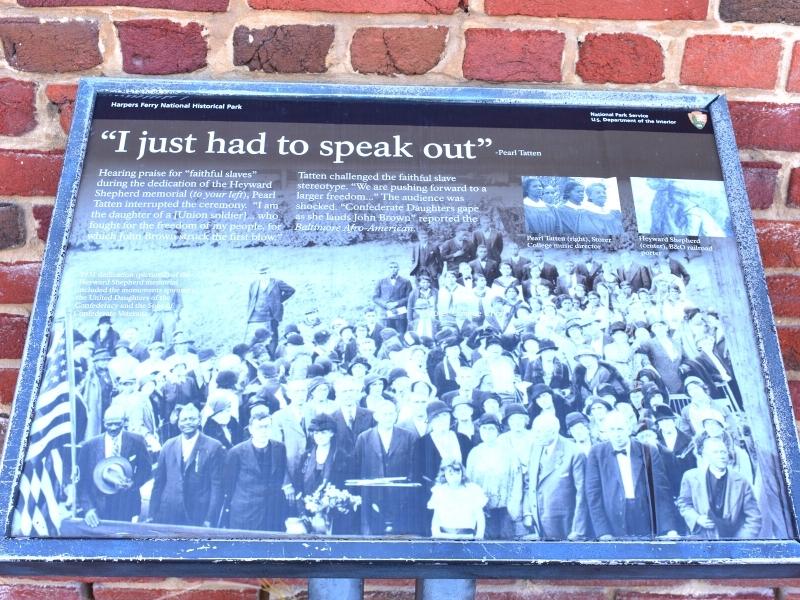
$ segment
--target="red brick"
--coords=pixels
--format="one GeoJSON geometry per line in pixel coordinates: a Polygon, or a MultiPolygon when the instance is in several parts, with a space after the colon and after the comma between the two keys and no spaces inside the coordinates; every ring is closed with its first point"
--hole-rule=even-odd
{"type": "Polygon", "coordinates": [[[562,17],[625,20],[705,20],[708,10],[708,0],[653,0],[645,2],[638,0],[608,0],[604,2],[598,2],[594,0],[551,0],[547,1],[537,0],[485,0],[485,10],[487,14],[496,16],[509,15],[526,15],[540,17],[562,17]]]}
{"type": "Polygon", "coordinates": [[[787,370],[796,370],[800,369],[800,326],[784,326],[777,329],[782,354],[785,366],[787,370]]]}
{"type": "Polygon", "coordinates": [[[777,185],[777,179],[781,164],[769,161],[748,161],[742,163],[743,172],[747,191],[751,208],[756,209],[768,209],[772,204],[777,185]]]}
{"type": "Polygon", "coordinates": [[[656,40],[642,35],[624,33],[622,34],[589,34],[579,46],[579,55],[576,71],[583,81],[589,83],[656,83],[664,78],[664,61],[662,48],[656,40]]]}
{"type": "Polygon", "coordinates": [[[452,14],[461,9],[466,11],[467,0],[313,0],[248,0],[250,7],[256,9],[303,11],[315,11],[341,13],[365,13],[382,14],[405,13],[436,14],[452,14]]]}
{"type": "Polygon", "coordinates": [[[47,580],[40,583],[28,581],[23,583],[5,584],[0,584],[0,597],[4,600],[43,600],[47,599],[68,600],[81,600],[82,596],[80,592],[79,584],[75,583],[61,582],[56,582],[47,580]]]}
{"type": "Polygon", "coordinates": [[[243,26],[237,27],[233,35],[234,64],[238,66],[245,65],[252,71],[260,70],[269,73],[321,73],[327,71],[327,56],[334,39],[334,27],[330,25],[315,26],[300,24],[294,25],[271,26],[259,29],[253,29],[243,26]]]}
{"type": "Polygon", "coordinates": [[[780,40],[772,38],[754,38],[742,36],[716,35],[699,35],[687,39],[681,69],[680,82],[688,85],[773,89],[777,81],[778,67],[782,50],[782,44],[780,40]]]}
{"type": "Polygon", "coordinates": [[[32,209],[33,215],[37,223],[37,237],[41,240],[46,242],[51,222],[53,210],[53,206],[49,205],[35,205],[32,209]]]}
{"type": "Polygon", "coordinates": [[[6,314],[2,313],[0,316],[0,340],[4,340],[0,346],[0,359],[21,359],[27,331],[28,319],[24,316],[13,314],[6,314]]]}
{"type": "Polygon", "coordinates": [[[56,191],[63,160],[63,151],[18,150],[0,149],[0,195],[35,196],[39,195],[54,196],[56,191]]]}
{"type": "Polygon", "coordinates": [[[5,249],[20,246],[25,242],[24,214],[18,205],[8,202],[0,202],[0,249],[5,249]]]}
{"type": "Polygon", "coordinates": [[[56,105],[59,114],[61,127],[66,134],[69,130],[72,119],[75,99],[77,90],[77,84],[51,84],[46,86],[46,95],[49,101],[56,105]]]}
{"type": "Polygon", "coordinates": [[[788,384],[790,396],[795,417],[795,421],[796,420],[800,419],[800,381],[795,381],[789,380],[788,384]]]}
{"type": "Polygon", "coordinates": [[[536,30],[471,29],[465,32],[466,44],[463,61],[463,73],[466,78],[489,81],[504,82],[560,82],[562,78],[561,65],[565,41],[565,35],[557,31],[536,30]]]}
{"type": "Polygon", "coordinates": [[[800,222],[787,221],[755,220],[755,226],[763,263],[766,268],[800,267],[800,222]]]}
{"type": "Polygon", "coordinates": [[[794,43],[790,69],[786,89],[791,92],[800,92],[800,42],[794,43]]]}
{"type": "Polygon", "coordinates": [[[730,102],[730,112],[739,148],[752,148],[791,151],[800,151],[800,104],[784,104],[761,102],[737,102],[730,102]]]}
{"type": "Polygon", "coordinates": [[[766,279],[774,313],[778,317],[800,317],[800,275],[780,274],[782,275],[768,275],[766,279]]]}
{"type": "Polygon", "coordinates": [[[773,1],[757,0],[721,0],[719,6],[720,19],[727,22],[744,21],[752,23],[778,23],[790,25],[800,24],[800,4],[792,0],[773,1]]]}
{"type": "Polygon", "coordinates": [[[13,400],[19,371],[13,368],[0,368],[0,406],[6,407],[11,405],[13,400]]]}
{"type": "Polygon", "coordinates": [[[102,63],[102,58],[99,48],[99,28],[96,22],[83,21],[45,22],[29,18],[0,19],[0,34],[6,59],[10,67],[18,70],[45,73],[61,73],[88,70],[102,63]]]}
{"type": "Polygon", "coordinates": [[[118,32],[123,59],[123,70],[127,73],[135,74],[158,75],[193,72],[206,66],[206,59],[208,47],[203,35],[203,27],[194,21],[184,25],[164,19],[152,19],[120,22],[115,22],[118,32]]]}
{"type": "Polygon", "coordinates": [[[800,168],[793,168],[790,173],[790,177],[788,193],[786,201],[788,206],[795,207],[800,207],[800,168]]]}
{"type": "Polygon", "coordinates": [[[20,5],[28,7],[67,7],[90,6],[124,6],[146,8],[158,8],[187,11],[206,12],[225,12],[228,8],[229,0],[17,0],[20,5]]]}
{"type": "Polygon", "coordinates": [[[123,583],[95,583],[92,588],[94,600],[159,600],[167,597],[171,600],[256,600],[259,596],[259,588],[254,586],[246,586],[234,584],[221,584],[215,581],[213,586],[201,580],[193,582],[181,580],[179,589],[171,586],[163,587],[157,582],[140,586],[130,586],[123,583]]]}
{"type": "Polygon", "coordinates": [[[0,304],[28,304],[33,302],[42,263],[34,262],[17,262],[15,263],[0,263],[0,304]]]}
{"type": "Polygon", "coordinates": [[[35,96],[36,84],[32,82],[27,82],[3,77],[0,81],[0,135],[20,135],[33,129],[36,125],[35,112],[35,96]]]}
{"type": "Polygon", "coordinates": [[[425,73],[438,64],[444,50],[448,29],[443,27],[411,28],[386,28],[371,27],[358,29],[353,36],[351,47],[351,62],[354,69],[362,73],[374,73],[382,75],[393,75],[397,74],[416,75],[425,73]]]}

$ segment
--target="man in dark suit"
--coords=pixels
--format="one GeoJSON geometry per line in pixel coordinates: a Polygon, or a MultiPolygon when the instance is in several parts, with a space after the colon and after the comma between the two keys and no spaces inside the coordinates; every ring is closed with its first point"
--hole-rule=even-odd
{"type": "Polygon", "coordinates": [[[429,232],[425,229],[421,228],[417,231],[418,243],[413,246],[412,253],[412,267],[410,273],[411,276],[418,277],[424,273],[430,276],[433,288],[438,288],[438,279],[441,272],[443,263],[440,255],[439,248],[436,244],[431,243],[429,232]]]}
{"type": "Polygon", "coordinates": [[[178,414],[178,427],[181,433],[165,442],[159,456],[150,503],[150,518],[156,522],[183,525],[197,525],[209,527],[218,523],[223,499],[222,480],[224,456],[224,450],[221,443],[199,432],[201,414],[193,404],[183,405],[178,414]]]}
{"type": "Polygon", "coordinates": [[[711,334],[697,338],[697,344],[698,352],[691,360],[687,360],[688,372],[702,378],[709,389],[711,397],[715,399],[727,398],[740,410],[744,411],[742,396],[731,364],[727,357],[719,354],[715,347],[715,339],[711,334]]]}
{"type": "Polygon", "coordinates": [[[288,475],[286,450],[283,444],[271,438],[271,416],[268,406],[257,404],[250,413],[249,430],[252,438],[233,447],[225,457],[224,486],[228,515],[228,526],[232,529],[267,531],[284,531],[284,522],[287,515],[287,502],[294,500],[295,492],[288,475]]]}
{"type": "Polygon", "coordinates": [[[630,424],[622,413],[610,411],[601,424],[608,441],[593,446],[587,460],[585,483],[587,504],[595,534],[599,540],[610,540],[615,538],[652,537],[658,535],[677,537],[677,520],[663,463],[657,449],[641,443],[630,437],[630,424]]]}
{"type": "Polygon", "coordinates": [[[677,505],[691,533],[703,538],[718,539],[748,539],[759,537],[762,520],[761,513],[750,483],[735,470],[728,468],[731,456],[723,439],[702,434],[698,439],[698,447],[704,466],[685,472],[677,505]]]}
{"type": "Polygon", "coordinates": [[[411,283],[406,279],[398,275],[399,267],[397,262],[393,261],[389,263],[389,276],[381,279],[377,284],[373,296],[373,302],[383,310],[382,316],[385,326],[392,328],[401,334],[405,333],[407,326],[407,302],[412,289],[411,283]]]}
{"type": "Polygon", "coordinates": [[[694,443],[688,435],[677,428],[677,416],[666,403],[654,406],[653,412],[656,423],[659,450],[662,456],[667,476],[669,480],[673,499],[677,498],[680,492],[681,482],[685,472],[696,467],[696,459],[694,453],[694,443]]]}
{"type": "Polygon", "coordinates": [[[356,440],[361,433],[374,426],[375,422],[371,411],[359,406],[362,394],[362,385],[353,376],[343,375],[334,381],[335,396],[339,407],[332,416],[336,424],[335,437],[338,447],[348,454],[353,454],[356,440]]]}
{"type": "Polygon", "coordinates": [[[578,285],[585,286],[586,277],[579,272],[574,261],[568,259],[566,262],[566,272],[562,274],[558,277],[555,292],[556,295],[565,294],[569,295],[574,287],[578,285]]]}
{"type": "Polygon", "coordinates": [[[249,290],[248,307],[247,312],[248,318],[244,341],[249,342],[256,330],[263,327],[269,330],[272,338],[269,343],[269,348],[273,354],[278,342],[278,325],[283,318],[284,310],[283,303],[295,293],[295,289],[284,282],[269,276],[269,267],[263,266],[259,271],[259,277],[251,283],[249,290]]]}
{"type": "Polygon", "coordinates": [[[651,273],[647,267],[640,264],[634,260],[632,254],[628,251],[622,252],[620,266],[617,270],[617,277],[620,282],[626,281],[630,284],[632,292],[635,293],[642,289],[650,290],[652,282],[651,273]]]}
{"type": "Polygon", "coordinates": [[[602,265],[596,261],[592,253],[587,252],[583,256],[583,260],[579,262],[576,267],[576,272],[584,277],[584,284],[587,290],[594,289],[595,282],[600,279],[600,277],[602,270],[602,265]]]}
{"type": "Polygon", "coordinates": [[[442,260],[446,262],[447,269],[454,274],[458,272],[458,265],[465,262],[468,263],[475,258],[475,245],[472,241],[468,239],[469,235],[468,227],[464,224],[457,226],[454,237],[444,242],[440,247],[440,253],[442,260]]]}
{"type": "Polygon", "coordinates": [[[520,254],[519,244],[512,242],[508,245],[509,255],[505,260],[512,266],[512,275],[521,282],[529,278],[529,270],[530,260],[520,254]]]}
{"type": "Polygon", "coordinates": [[[151,463],[144,437],[123,430],[125,422],[124,409],[119,405],[113,405],[105,411],[103,422],[105,433],[89,439],[81,446],[78,456],[78,462],[80,477],[77,488],[78,505],[84,512],[84,521],[91,527],[97,527],[102,519],[106,520],[129,521],[139,516],[141,509],[140,487],[151,478],[151,463]],[[101,490],[95,479],[95,470],[102,461],[113,457],[117,457],[127,462],[131,469],[130,473],[123,471],[128,468],[123,462],[120,467],[113,467],[106,477],[100,472],[100,478],[112,480],[100,483],[108,484],[101,490]],[[114,477],[115,471],[122,477],[114,477]]]}
{"type": "Polygon", "coordinates": [[[559,274],[557,268],[553,265],[545,261],[544,256],[544,252],[540,249],[535,249],[533,255],[533,259],[529,266],[530,279],[535,282],[542,280],[546,283],[552,293],[555,289],[559,274]]]}
{"type": "Polygon", "coordinates": [[[499,263],[491,258],[489,256],[487,247],[483,245],[479,245],[476,249],[477,258],[468,263],[472,271],[473,275],[479,274],[484,275],[487,285],[490,287],[495,278],[499,276],[499,263]]]}
{"type": "Polygon", "coordinates": [[[587,536],[589,519],[584,492],[585,456],[572,441],[559,435],[560,423],[555,414],[541,414],[533,420],[532,429],[534,440],[528,465],[529,483],[523,498],[523,523],[536,539],[581,539],[587,536]]]}
{"type": "Polygon", "coordinates": [[[473,242],[476,247],[481,245],[485,246],[488,252],[488,257],[496,263],[500,263],[504,242],[503,237],[500,231],[498,231],[489,215],[483,214],[479,217],[479,227],[473,233],[473,242]]]}
{"type": "MultiPolygon", "coordinates": [[[[410,482],[412,477],[412,460],[415,437],[413,433],[395,426],[397,419],[397,408],[391,400],[383,400],[378,403],[374,415],[377,425],[359,435],[355,445],[355,471],[360,479],[366,480],[391,477],[405,478],[405,482],[410,482]]],[[[418,513],[411,504],[415,496],[412,488],[394,485],[390,482],[386,485],[366,485],[361,488],[362,506],[362,535],[408,534],[412,529],[411,516],[418,513]]]]}

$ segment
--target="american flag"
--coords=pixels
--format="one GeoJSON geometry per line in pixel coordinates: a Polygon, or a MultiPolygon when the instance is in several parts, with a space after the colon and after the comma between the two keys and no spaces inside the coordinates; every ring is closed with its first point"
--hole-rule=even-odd
{"type": "Polygon", "coordinates": [[[68,452],[71,441],[71,420],[65,334],[63,327],[55,327],[46,361],[44,378],[42,382],[29,438],[29,444],[19,487],[20,491],[13,519],[13,536],[54,536],[58,534],[62,518],[62,509],[59,502],[67,477],[65,473],[67,465],[64,459],[68,452]]]}

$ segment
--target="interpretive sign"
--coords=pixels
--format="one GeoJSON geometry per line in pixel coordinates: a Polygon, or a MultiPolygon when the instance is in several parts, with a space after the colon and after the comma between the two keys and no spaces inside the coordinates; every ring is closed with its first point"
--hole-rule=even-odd
{"type": "Polygon", "coordinates": [[[4,462],[2,508],[6,526],[0,569],[17,572],[52,559],[63,572],[117,572],[198,573],[224,561],[226,576],[273,573],[445,576],[535,574],[572,576],[591,565],[607,566],[591,576],[665,575],[659,564],[690,570],[737,568],[736,575],[798,574],[794,487],[797,439],[724,98],[697,95],[605,94],[509,90],[188,83],[86,80],[81,86],[4,462]]]}

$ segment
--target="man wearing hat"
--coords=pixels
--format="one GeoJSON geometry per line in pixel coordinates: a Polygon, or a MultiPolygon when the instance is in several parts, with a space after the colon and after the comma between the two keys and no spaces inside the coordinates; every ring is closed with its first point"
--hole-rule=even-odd
{"type": "Polygon", "coordinates": [[[163,437],[162,441],[177,434],[178,429],[175,424],[174,413],[177,408],[191,403],[199,410],[203,404],[203,399],[193,373],[189,372],[186,363],[181,360],[177,359],[172,361],[170,371],[164,389],[164,401],[161,409],[160,420],[165,426],[166,433],[163,437]]]}
{"type": "Polygon", "coordinates": [[[93,350],[89,368],[82,385],[82,395],[86,404],[87,418],[86,436],[90,437],[97,435],[101,432],[101,421],[106,409],[110,406],[114,385],[108,370],[108,364],[111,358],[111,353],[104,347],[100,347],[93,350]]]}
{"type": "Polygon", "coordinates": [[[223,474],[224,450],[220,443],[200,432],[200,412],[192,403],[180,407],[177,412],[177,424],[180,434],[170,439],[163,445],[158,461],[150,502],[150,518],[156,522],[180,525],[216,526],[219,521],[223,498],[222,480],[223,474]]]}
{"type": "Polygon", "coordinates": [[[602,440],[603,430],[602,425],[604,420],[607,415],[613,408],[611,404],[606,400],[599,396],[592,395],[587,398],[585,412],[589,419],[589,427],[591,438],[596,441],[602,440]]]}
{"type": "Polygon", "coordinates": [[[270,268],[265,265],[260,268],[258,277],[250,284],[248,296],[247,323],[244,339],[249,340],[256,329],[264,326],[271,332],[271,339],[269,345],[270,350],[273,354],[279,340],[278,325],[282,321],[284,312],[283,304],[294,295],[295,289],[284,282],[269,275],[270,268]]]}
{"type": "Polygon", "coordinates": [[[171,368],[174,363],[179,361],[185,363],[188,371],[194,375],[200,371],[200,363],[199,358],[193,347],[194,341],[184,331],[178,331],[174,333],[172,346],[168,351],[165,360],[167,364],[167,368],[171,368]]]}
{"type": "Polygon", "coordinates": [[[696,467],[695,450],[693,440],[677,428],[677,416],[669,406],[663,404],[656,406],[653,410],[653,414],[656,424],[659,448],[662,456],[674,499],[678,497],[681,485],[681,481],[685,472],[696,467]]]}
{"type": "Polygon", "coordinates": [[[592,441],[589,426],[589,420],[582,412],[572,412],[567,414],[565,419],[567,431],[577,447],[583,454],[587,456],[592,446],[592,441]]]}
{"type": "Polygon", "coordinates": [[[750,483],[735,470],[729,468],[730,454],[723,439],[702,434],[698,438],[698,448],[703,466],[687,471],[684,477],[677,503],[678,509],[685,521],[691,534],[704,539],[742,539],[759,537],[761,528],[762,516],[750,483]]]}
{"type": "Polygon", "coordinates": [[[525,408],[522,404],[514,402],[503,403],[503,421],[506,431],[499,436],[498,443],[504,450],[512,464],[512,468],[518,473],[522,486],[515,488],[516,493],[510,496],[507,504],[508,516],[503,524],[503,537],[507,539],[519,538],[528,534],[528,530],[524,527],[522,509],[523,491],[528,481],[528,467],[533,441],[530,430],[526,428],[529,422],[529,416],[525,408]]]}
{"type": "Polygon", "coordinates": [[[252,409],[248,426],[251,438],[233,447],[225,457],[224,479],[225,503],[228,510],[227,518],[229,528],[236,529],[267,531],[284,531],[284,521],[287,515],[287,502],[295,499],[295,491],[288,474],[286,450],[285,446],[272,438],[272,427],[269,409],[263,404],[252,409]]]}
{"type": "Polygon", "coordinates": [[[661,377],[669,392],[674,393],[680,392],[682,387],[681,372],[680,368],[684,358],[682,346],[670,335],[668,326],[663,319],[656,319],[650,326],[653,337],[639,345],[639,351],[647,354],[650,362],[661,377]]]}
{"type": "Polygon", "coordinates": [[[104,433],[89,439],[80,447],[78,455],[79,479],[77,489],[77,500],[79,509],[83,510],[85,523],[91,527],[97,527],[101,520],[130,521],[141,514],[140,488],[151,478],[151,460],[144,438],[138,435],[124,431],[125,421],[124,412],[120,406],[112,406],[106,410],[103,419],[104,433]]]}
{"type": "Polygon", "coordinates": [[[678,524],[667,477],[660,454],[656,449],[631,438],[629,420],[621,413],[612,410],[603,421],[603,432],[607,441],[594,445],[587,458],[585,485],[587,504],[595,534],[601,540],[609,540],[617,538],[651,538],[655,536],[677,537],[678,524]]]}

